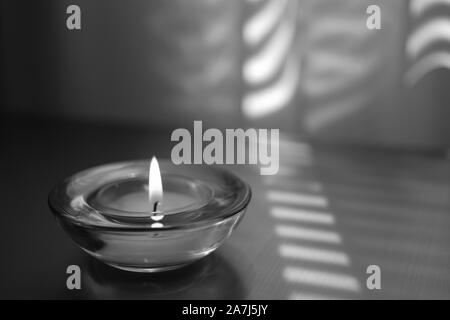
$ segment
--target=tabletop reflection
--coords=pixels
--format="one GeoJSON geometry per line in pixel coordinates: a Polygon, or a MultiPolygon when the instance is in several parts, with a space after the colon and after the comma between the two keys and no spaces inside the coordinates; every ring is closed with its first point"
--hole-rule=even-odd
{"type": "Polygon", "coordinates": [[[177,270],[160,273],[147,274],[141,273],[134,273],[118,270],[104,264],[89,257],[87,272],[84,285],[90,298],[99,299],[242,299],[244,295],[244,287],[238,274],[231,264],[217,252],[193,264],[177,270]]]}

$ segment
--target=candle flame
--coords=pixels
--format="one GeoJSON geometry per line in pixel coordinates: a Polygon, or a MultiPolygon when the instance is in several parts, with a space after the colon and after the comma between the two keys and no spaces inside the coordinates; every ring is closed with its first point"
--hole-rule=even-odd
{"type": "Polygon", "coordinates": [[[149,177],[149,189],[148,187],[149,202],[151,207],[150,210],[153,214],[159,212],[158,208],[160,208],[162,204],[163,196],[163,191],[161,175],[158,162],[156,158],[157,157],[153,157],[150,162],[149,177]]]}

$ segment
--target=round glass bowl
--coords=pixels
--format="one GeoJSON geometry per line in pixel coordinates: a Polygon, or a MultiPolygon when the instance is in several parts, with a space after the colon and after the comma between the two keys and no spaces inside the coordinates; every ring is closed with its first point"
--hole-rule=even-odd
{"type": "Polygon", "coordinates": [[[49,206],[64,229],[81,248],[96,258],[112,266],[125,270],[141,272],[154,272],[175,269],[204,257],[218,248],[231,233],[243,216],[251,198],[251,191],[248,185],[232,173],[212,166],[187,165],[177,166],[166,160],[159,161],[163,186],[163,201],[160,218],[152,219],[149,214],[148,189],[149,160],[133,161],[109,164],[85,170],[59,183],[49,194],[49,206]]]}

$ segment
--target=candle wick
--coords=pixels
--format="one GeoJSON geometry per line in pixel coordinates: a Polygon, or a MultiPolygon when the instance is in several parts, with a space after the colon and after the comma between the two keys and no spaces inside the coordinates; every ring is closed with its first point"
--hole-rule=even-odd
{"type": "Polygon", "coordinates": [[[159,203],[159,201],[155,201],[154,204],[153,208],[153,212],[157,212],[157,208],[159,203]]]}

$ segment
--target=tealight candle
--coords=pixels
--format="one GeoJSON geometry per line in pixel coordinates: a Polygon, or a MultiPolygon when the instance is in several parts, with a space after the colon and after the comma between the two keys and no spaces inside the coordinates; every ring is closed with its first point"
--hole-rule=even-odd
{"type": "MultiPolygon", "coordinates": [[[[120,190],[116,190],[119,194],[116,199],[112,198],[108,205],[112,208],[123,211],[136,212],[149,212],[149,208],[151,208],[151,203],[148,198],[148,188],[144,187],[134,192],[128,192],[120,193],[120,190]]],[[[190,196],[174,192],[166,191],[164,194],[164,201],[160,207],[161,211],[171,211],[174,209],[181,208],[193,204],[196,199],[190,196]]],[[[115,188],[121,189],[125,186],[115,186],[115,188]]],[[[112,192],[108,190],[103,193],[112,192]]]]}
{"type": "Polygon", "coordinates": [[[251,192],[247,184],[229,172],[212,167],[192,166],[186,167],[174,165],[168,161],[161,162],[162,170],[154,157],[149,165],[148,161],[135,161],[106,165],[86,170],[67,179],[55,187],[49,196],[49,203],[58,220],[76,243],[93,256],[115,267],[131,271],[150,272],[176,268],[198,259],[214,251],[225,239],[241,219],[250,200],[251,192]]]}

